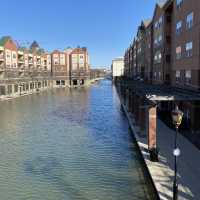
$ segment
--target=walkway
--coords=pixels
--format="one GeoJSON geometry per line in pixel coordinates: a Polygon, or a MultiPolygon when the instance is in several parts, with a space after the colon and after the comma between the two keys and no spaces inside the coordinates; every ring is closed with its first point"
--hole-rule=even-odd
{"type": "MultiPolygon", "coordinates": [[[[129,121],[131,127],[133,131],[142,153],[152,178],[161,200],[168,200],[172,199],[173,194],[172,193],[173,177],[174,173],[173,171],[174,161],[172,152],[173,150],[174,135],[174,131],[170,129],[161,121],[157,119],[157,140],[159,151],[159,163],[149,161],[149,156],[147,144],[147,139],[144,135],[139,132],[139,128],[135,124],[134,119],[129,112],[129,114],[127,114],[129,121]]],[[[181,134],[178,137],[178,144],[181,151],[181,155],[178,161],[178,170],[179,196],[178,200],[200,200],[200,151],[192,144],[185,138],[181,134]]]]}

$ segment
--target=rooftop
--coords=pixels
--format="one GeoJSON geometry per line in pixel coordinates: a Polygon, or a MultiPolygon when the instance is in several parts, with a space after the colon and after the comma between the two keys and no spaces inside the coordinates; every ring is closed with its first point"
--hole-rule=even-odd
{"type": "Polygon", "coordinates": [[[169,0],[158,0],[157,3],[158,6],[162,8],[163,6],[164,8],[164,6],[167,2],[169,0]]]}
{"type": "Polygon", "coordinates": [[[0,40],[0,46],[4,46],[5,44],[8,40],[12,40],[13,39],[9,36],[3,36],[0,40]]]}

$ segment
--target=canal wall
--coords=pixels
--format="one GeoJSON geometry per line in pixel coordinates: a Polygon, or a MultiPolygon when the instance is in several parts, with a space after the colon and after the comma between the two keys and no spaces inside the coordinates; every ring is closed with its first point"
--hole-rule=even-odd
{"type": "MultiPolygon", "coordinates": [[[[120,103],[122,104],[121,105],[129,124],[129,127],[138,147],[142,160],[143,158],[144,164],[144,173],[147,173],[147,175],[151,182],[154,191],[151,191],[155,193],[155,200],[162,200],[161,196],[159,195],[159,191],[156,186],[155,180],[152,177],[152,175],[150,167],[149,159],[147,155],[147,151],[146,151],[148,148],[147,144],[143,143],[140,139],[137,133],[139,132],[138,127],[135,126],[133,122],[134,122],[134,119],[132,115],[128,112],[126,107],[124,103],[120,103]]],[[[122,102],[122,99],[120,99],[121,101],[122,102]]]]}
{"type": "Polygon", "coordinates": [[[81,84],[76,85],[72,85],[68,84],[68,87],[73,88],[86,87],[96,83],[99,81],[105,79],[102,77],[100,78],[89,79],[85,80],[84,84],[80,85],[81,84]]]}

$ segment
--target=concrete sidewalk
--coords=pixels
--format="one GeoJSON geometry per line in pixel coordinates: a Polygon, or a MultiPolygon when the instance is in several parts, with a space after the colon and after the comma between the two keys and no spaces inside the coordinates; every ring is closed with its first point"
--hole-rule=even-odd
{"type": "MultiPolygon", "coordinates": [[[[140,133],[139,128],[135,124],[134,118],[131,114],[127,112],[126,108],[123,106],[126,114],[129,121],[130,126],[136,138],[138,144],[141,151],[146,164],[156,188],[159,196],[161,200],[171,200],[173,195],[172,190],[174,174],[174,156],[173,158],[174,138],[175,132],[167,127],[163,122],[158,119],[157,122],[157,143],[159,150],[159,162],[150,162],[149,157],[147,142],[147,137],[140,133]]],[[[191,143],[185,138],[181,135],[178,135],[178,145],[181,150],[181,155],[178,159],[178,177],[179,191],[178,200],[200,200],[200,151],[191,143]]]]}

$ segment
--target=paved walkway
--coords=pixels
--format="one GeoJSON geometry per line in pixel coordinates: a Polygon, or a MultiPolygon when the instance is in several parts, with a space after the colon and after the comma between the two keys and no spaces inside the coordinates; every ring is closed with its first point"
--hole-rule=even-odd
{"type": "MultiPolygon", "coordinates": [[[[159,162],[150,162],[149,157],[147,142],[147,138],[143,136],[140,136],[139,128],[135,125],[134,118],[125,109],[129,122],[138,143],[143,156],[152,178],[161,200],[171,200],[173,195],[172,192],[174,173],[173,171],[174,167],[173,149],[174,145],[174,136],[175,132],[167,127],[163,122],[158,119],[157,122],[157,140],[159,151],[159,162]]],[[[200,200],[200,150],[199,150],[185,138],[181,135],[178,135],[178,145],[181,150],[181,155],[178,160],[178,173],[179,193],[178,200],[200,200]]]]}

